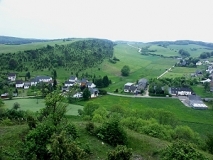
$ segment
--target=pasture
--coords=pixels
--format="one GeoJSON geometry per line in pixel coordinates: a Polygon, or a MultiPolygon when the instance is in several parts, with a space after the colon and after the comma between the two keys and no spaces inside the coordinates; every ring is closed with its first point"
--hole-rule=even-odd
{"type": "MultiPolygon", "coordinates": [[[[36,112],[45,107],[45,104],[44,99],[38,99],[38,103],[37,104],[37,99],[14,99],[12,100],[6,100],[4,101],[5,105],[5,107],[10,109],[11,108],[12,108],[14,103],[16,103],[16,102],[20,104],[20,109],[23,110],[27,111],[28,110],[34,112],[36,112]]],[[[66,115],[78,115],[78,109],[83,109],[83,106],[71,104],[70,104],[67,106],[67,110],[66,115]]]]}
{"type": "Polygon", "coordinates": [[[19,51],[30,50],[38,49],[39,48],[46,47],[48,45],[54,46],[55,44],[60,45],[65,45],[76,41],[80,39],[74,39],[71,41],[56,40],[44,42],[37,42],[24,44],[18,45],[10,45],[0,44],[0,54],[3,53],[15,53],[19,51]]]}
{"type": "Polygon", "coordinates": [[[123,89],[123,85],[127,82],[135,82],[140,79],[143,78],[155,78],[162,74],[167,69],[173,66],[177,61],[177,59],[173,59],[163,58],[157,56],[147,55],[149,56],[141,55],[136,48],[131,47],[126,44],[119,44],[114,47],[114,56],[120,60],[121,61],[117,61],[117,63],[113,64],[106,60],[98,67],[88,69],[82,72],[87,73],[92,75],[96,74],[96,77],[102,77],[106,75],[107,75],[112,82],[111,86],[110,87],[106,89],[111,92],[115,90],[116,89],[123,89]],[[130,75],[126,77],[122,77],[121,74],[121,70],[124,65],[128,65],[130,68],[130,75]],[[100,70],[97,69],[100,68],[100,70]]]}
{"type": "MultiPolygon", "coordinates": [[[[117,105],[128,109],[141,110],[152,109],[150,108],[156,109],[160,109],[165,110],[171,112],[179,119],[181,124],[189,124],[190,127],[197,132],[204,136],[208,132],[213,132],[213,111],[211,107],[207,110],[197,110],[190,108],[187,107],[181,103],[178,99],[174,98],[142,98],[132,97],[134,98],[122,97],[114,96],[106,95],[108,96],[99,97],[95,99],[89,100],[91,101],[98,104],[103,107],[107,109],[109,109],[113,106],[117,105]]],[[[79,105],[85,105],[85,102],[81,101],[79,105]]]]}

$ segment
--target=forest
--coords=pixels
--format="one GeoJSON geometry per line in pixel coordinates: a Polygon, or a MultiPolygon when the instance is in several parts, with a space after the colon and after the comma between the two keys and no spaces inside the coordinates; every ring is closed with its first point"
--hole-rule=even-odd
{"type": "Polygon", "coordinates": [[[94,39],[89,39],[87,40],[78,41],[65,45],[58,45],[52,46],[48,45],[45,47],[33,50],[20,51],[16,53],[4,53],[0,54],[0,67],[1,71],[6,71],[11,70],[19,72],[26,71],[33,71],[40,70],[57,68],[62,67],[66,70],[69,70],[74,72],[78,72],[86,68],[93,67],[103,62],[104,58],[111,58],[113,54],[113,42],[108,40],[94,39]]]}

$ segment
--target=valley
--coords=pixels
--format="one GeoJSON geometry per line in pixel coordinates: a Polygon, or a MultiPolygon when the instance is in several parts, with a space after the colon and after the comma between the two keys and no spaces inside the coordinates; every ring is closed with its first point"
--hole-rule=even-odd
{"type": "MultiPolygon", "coordinates": [[[[132,159],[139,157],[145,159],[160,159],[162,150],[176,141],[181,140],[187,143],[191,143],[195,149],[209,159],[213,159],[212,152],[207,146],[206,141],[208,135],[213,133],[213,107],[212,103],[213,93],[211,89],[211,82],[205,83],[200,82],[207,79],[212,80],[212,73],[205,70],[211,66],[213,49],[212,45],[201,42],[186,41],[170,42],[152,42],[148,43],[136,42],[113,42],[109,40],[97,39],[63,39],[41,42],[35,42],[27,44],[12,45],[6,44],[0,44],[0,89],[1,95],[7,93],[18,93],[17,97],[1,97],[0,139],[1,155],[7,159],[12,159],[13,156],[20,160],[24,156],[29,159],[40,153],[39,149],[32,153],[32,156],[28,155],[34,144],[27,144],[23,139],[33,135],[35,130],[38,134],[41,128],[47,126],[56,126],[54,131],[53,127],[45,133],[52,138],[49,142],[48,136],[43,139],[47,145],[58,138],[52,136],[56,133],[63,137],[62,130],[59,126],[69,123],[75,126],[71,134],[76,130],[79,136],[77,139],[72,139],[71,142],[78,142],[77,146],[82,149],[82,156],[85,151],[86,156],[81,159],[106,159],[109,151],[115,149],[115,146],[104,137],[105,132],[104,129],[111,121],[117,120],[124,131],[128,140],[120,144],[125,144],[128,148],[132,148],[132,159]],[[170,92],[172,87],[179,88],[188,88],[192,90],[193,95],[200,96],[203,103],[209,107],[203,110],[195,109],[192,107],[186,107],[178,98],[179,94],[174,95],[170,92]],[[51,84],[41,83],[35,86],[31,86],[27,89],[16,87],[16,81],[21,80],[28,82],[33,78],[40,75],[45,76],[52,77],[55,82],[51,84]],[[99,91],[98,97],[85,99],[83,93],[88,86],[82,87],[82,79],[95,84],[99,91]],[[133,83],[137,87],[138,81],[143,78],[147,79],[149,83],[143,90],[124,92],[125,83],[133,83]],[[52,106],[56,106],[57,114],[64,113],[57,125],[51,122],[51,115],[55,114],[51,108],[52,106]],[[67,92],[63,92],[62,88],[71,75],[77,78],[67,92]],[[122,76],[121,70],[126,64],[130,69],[128,76],[122,76]],[[16,77],[15,81],[8,81],[8,73],[15,73],[16,77]],[[200,55],[207,52],[211,55],[207,58],[203,60],[200,55]],[[106,75],[109,80],[109,84],[106,87],[103,79],[106,75]],[[82,98],[74,98],[74,94],[82,92],[82,98]],[[25,152],[19,150],[19,143],[25,146],[25,152]],[[67,111],[66,113],[60,110],[60,106],[66,106],[67,111]],[[180,54],[181,48],[191,56],[180,54]],[[46,114],[50,115],[49,119],[39,119],[46,114]],[[31,123],[39,128],[27,128],[31,123]],[[18,103],[18,108],[14,109],[15,103],[18,103]],[[16,140],[12,147],[12,142],[11,138],[16,140]],[[95,127],[88,129],[88,125],[95,127]],[[197,62],[201,62],[201,65],[196,65],[197,62]],[[101,87],[97,87],[100,83],[102,83],[101,87]],[[149,93],[149,97],[144,95],[149,93]],[[120,95],[115,97],[113,94],[120,95]],[[205,101],[206,98],[211,99],[205,101]],[[186,64],[182,65],[184,61],[186,64]]],[[[44,153],[47,149],[39,142],[34,142],[42,148],[44,153]]],[[[62,148],[69,145],[64,141],[62,148]]],[[[45,153],[43,157],[51,155],[45,153]]],[[[182,95],[188,97],[188,95],[182,95]]]]}

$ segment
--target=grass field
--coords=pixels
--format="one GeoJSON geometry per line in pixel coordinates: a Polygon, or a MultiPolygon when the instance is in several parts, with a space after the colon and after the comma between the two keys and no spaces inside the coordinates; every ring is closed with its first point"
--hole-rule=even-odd
{"type": "Polygon", "coordinates": [[[166,48],[174,49],[177,50],[177,54],[179,50],[182,49],[187,50],[190,54],[191,57],[199,57],[201,53],[205,52],[209,52],[213,50],[209,50],[207,47],[194,44],[190,44],[188,45],[170,45],[166,48]],[[196,50],[193,50],[194,49],[196,50]]]}
{"type": "Polygon", "coordinates": [[[30,50],[36,49],[40,48],[45,47],[48,45],[54,46],[56,44],[61,45],[65,45],[73,42],[78,40],[80,39],[74,39],[71,41],[55,40],[54,41],[42,42],[38,42],[25,44],[17,45],[8,45],[0,44],[0,53],[15,53],[19,51],[30,50]]]}
{"type": "MultiPolygon", "coordinates": [[[[212,109],[204,110],[195,110],[191,108],[188,108],[184,105],[177,99],[170,98],[164,99],[166,98],[134,98],[120,97],[107,95],[107,96],[100,97],[92,100],[94,103],[98,103],[99,105],[109,109],[113,106],[116,105],[122,106],[122,107],[131,109],[142,110],[151,108],[160,109],[166,110],[171,112],[174,113],[183,124],[190,124],[191,128],[195,130],[202,135],[204,135],[208,132],[213,132],[213,120],[212,122],[213,116],[213,111],[212,109]]],[[[85,106],[85,102],[81,102],[80,104],[85,106]]]]}
{"type": "MultiPolygon", "coordinates": [[[[5,107],[10,108],[12,108],[14,103],[16,102],[20,104],[20,108],[21,110],[25,110],[25,111],[27,110],[35,112],[40,110],[41,109],[45,107],[45,104],[43,99],[38,99],[38,103],[37,104],[37,99],[14,99],[12,100],[6,100],[4,101],[5,105],[5,107]]],[[[83,106],[71,104],[70,104],[67,106],[67,110],[66,114],[69,115],[78,115],[78,109],[83,109],[83,106]]]]}
{"type": "Polygon", "coordinates": [[[198,95],[203,98],[213,98],[213,93],[211,92],[206,92],[204,88],[204,86],[200,85],[196,85],[198,86],[192,86],[193,91],[198,95]]]}

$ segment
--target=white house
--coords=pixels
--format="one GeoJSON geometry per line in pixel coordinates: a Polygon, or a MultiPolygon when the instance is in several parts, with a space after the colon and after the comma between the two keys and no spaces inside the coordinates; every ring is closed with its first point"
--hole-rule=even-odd
{"type": "Polygon", "coordinates": [[[129,82],[125,84],[124,87],[124,92],[128,93],[129,91],[130,93],[130,87],[134,85],[134,83],[131,83],[129,82]]]}
{"type": "Polygon", "coordinates": [[[31,82],[31,86],[35,86],[40,82],[49,83],[47,82],[52,82],[52,77],[46,76],[36,76],[35,78],[30,81],[31,82]]]}
{"type": "Polygon", "coordinates": [[[8,80],[13,81],[17,80],[16,79],[16,74],[14,73],[8,73],[8,80]]]}
{"type": "Polygon", "coordinates": [[[31,82],[24,82],[24,89],[29,89],[30,85],[31,87],[31,82]]]}
{"type": "Polygon", "coordinates": [[[202,65],[202,62],[200,61],[196,63],[196,66],[198,66],[202,65]]]}
{"type": "Polygon", "coordinates": [[[89,90],[91,94],[91,98],[97,97],[99,92],[97,88],[89,88],[89,90]]]}
{"type": "Polygon", "coordinates": [[[94,83],[90,82],[86,82],[86,86],[89,88],[95,88],[96,86],[94,83]]]}
{"type": "Polygon", "coordinates": [[[77,81],[77,77],[75,76],[71,76],[68,81],[73,82],[73,83],[77,81]]]}
{"type": "Polygon", "coordinates": [[[83,93],[81,92],[79,93],[77,93],[73,95],[73,98],[82,98],[83,97],[83,93]]]}
{"type": "Polygon", "coordinates": [[[24,86],[24,82],[21,80],[16,80],[16,88],[23,88],[24,86]]]}
{"type": "Polygon", "coordinates": [[[170,94],[173,95],[177,95],[184,96],[191,95],[192,94],[192,90],[189,88],[173,88],[173,86],[170,90],[170,94]]]}
{"type": "Polygon", "coordinates": [[[66,81],[65,80],[64,86],[67,87],[73,86],[75,83],[76,82],[66,81]]]}
{"type": "Polygon", "coordinates": [[[208,77],[208,79],[200,81],[200,82],[204,84],[204,83],[208,82],[212,82],[211,81],[208,77]]]}

